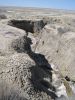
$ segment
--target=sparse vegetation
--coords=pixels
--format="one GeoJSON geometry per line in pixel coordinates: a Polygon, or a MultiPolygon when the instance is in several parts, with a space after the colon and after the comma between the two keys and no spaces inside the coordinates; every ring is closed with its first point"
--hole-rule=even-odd
{"type": "Polygon", "coordinates": [[[7,16],[3,14],[0,14],[0,19],[7,19],[7,16]]]}
{"type": "Polygon", "coordinates": [[[3,81],[0,85],[0,100],[62,100],[62,96],[67,99],[68,98],[66,98],[69,94],[72,98],[72,94],[75,93],[75,18],[75,14],[68,12],[67,13],[61,10],[61,14],[58,10],[44,9],[23,8],[7,8],[5,12],[3,12],[3,14],[1,9],[0,18],[0,82],[3,81]]]}

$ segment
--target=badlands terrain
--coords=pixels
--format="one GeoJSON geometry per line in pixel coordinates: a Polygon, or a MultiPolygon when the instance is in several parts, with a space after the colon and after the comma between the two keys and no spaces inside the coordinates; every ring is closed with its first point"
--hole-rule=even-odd
{"type": "Polygon", "coordinates": [[[0,100],[75,100],[75,12],[73,11],[61,10],[34,8],[28,8],[8,7],[0,7],[0,100]]]}

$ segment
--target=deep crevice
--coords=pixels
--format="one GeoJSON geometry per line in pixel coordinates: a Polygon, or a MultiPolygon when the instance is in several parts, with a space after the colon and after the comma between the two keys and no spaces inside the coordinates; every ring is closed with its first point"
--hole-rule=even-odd
{"type": "MultiPolygon", "coordinates": [[[[15,48],[13,49],[19,53],[24,52],[28,54],[31,59],[35,62],[35,66],[33,66],[30,68],[31,74],[32,75],[30,80],[31,80],[32,83],[34,88],[37,88],[40,92],[40,90],[47,93],[49,95],[54,99],[57,97],[55,93],[54,94],[55,89],[53,85],[52,87],[51,81],[52,83],[52,71],[51,73],[52,69],[51,66],[48,61],[45,57],[45,56],[39,53],[37,53],[33,52],[31,48],[32,40],[26,36],[24,36],[16,40],[12,43],[12,47],[15,48]],[[49,78],[50,80],[50,82],[49,82],[43,79],[45,78],[49,78]],[[47,90],[49,89],[52,91],[47,90]]],[[[38,32],[36,33],[40,32],[45,25],[45,22],[44,24],[43,20],[38,21],[18,20],[11,20],[8,24],[15,27],[25,30],[26,32],[30,32],[33,33],[38,32]]]]}
{"type": "Polygon", "coordinates": [[[39,33],[46,24],[46,22],[45,24],[43,20],[34,20],[36,21],[28,20],[10,20],[8,23],[8,25],[22,29],[26,31],[26,32],[37,33],[35,32],[39,33]]]}
{"type": "Polygon", "coordinates": [[[55,93],[54,94],[55,89],[54,85],[53,87],[51,83],[52,81],[52,71],[51,73],[52,69],[51,66],[48,61],[45,57],[45,56],[39,53],[36,53],[32,51],[31,47],[32,41],[29,37],[25,36],[24,38],[23,36],[24,42],[22,39],[23,44],[22,45],[21,40],[18,40],[17,46],[16,44],[14,47],[14,48],[19,54],[19,52],[23,52],[27,53],[30,58],[35,62],[35,66],[33,66],[30,68],[31,74],[31,79],[30,80],[35,90],[37,89],[37,90],[45,92],[49,95],[54,99],[57,97],[55,93]],[[48,79],[48,77],[50,81],[44,80],[44,78],[48,79]],[[49,89],[52,91],[47,90],[49,89]]]}

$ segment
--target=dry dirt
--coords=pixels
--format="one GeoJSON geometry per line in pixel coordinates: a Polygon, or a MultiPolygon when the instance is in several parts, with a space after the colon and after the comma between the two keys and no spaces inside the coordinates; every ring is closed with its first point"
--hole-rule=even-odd
{"type": "Polygon", "coordinates": [[[50,9],[29,8],[8,7],[0,7],[0,100],[74,100],[75,96],[75,12],[73,11],[56,10],[50,9]]]}

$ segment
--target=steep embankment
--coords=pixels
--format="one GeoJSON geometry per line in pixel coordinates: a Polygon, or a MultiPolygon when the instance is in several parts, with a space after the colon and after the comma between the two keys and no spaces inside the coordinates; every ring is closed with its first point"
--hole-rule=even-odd
{"type": "MultiPolygon", "coordinates": [[[[74,63],[75,57],[75,31],[74,27],[75,25],[74,21],[75,23],[74,15],[67,13],[66,14],[62,11],[61,13],[57,11],[54,11],[54,14],[51,10],[51,14],[49,14],[48,15],[49,11],[40,10],[40,16],[39,14],[39,10],[37,10],[37,15],[32,17],[30,13],[30,16],[27,16],[28,12],[29,12],[31,12],[31,9],[27,12],[23,11],[21,11],[17,9],[18,10],[13,10],[9,12],[6,12],[7,17],[0,17],[1,18],[0,23],[0,100],[56,100],[54,99],[63,100],[74,100],[75,86],[75,61],[74,63]],[[24,18],[20,18],[20,19],[17,17],[21,17],[22,14],[24,18]],[[14,16],[13,17],[14,12],[18,12],[14,14],[16,15],[14,16]],[[13,18],[15,19],[13,21],[12,17],[13,18]],[[39,16],[39,18],[38,19],[38,14],[39,16]],[[20,13],[21,15],[18,14],[20,13]]],[[[36,10],[32,10],[33,11],[35,11],[36,10]]],[[[32,14],[35,15],[35,13],[32,14]]]]}

